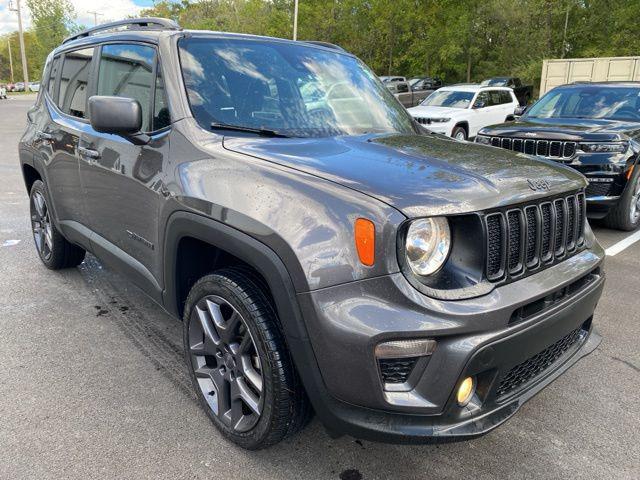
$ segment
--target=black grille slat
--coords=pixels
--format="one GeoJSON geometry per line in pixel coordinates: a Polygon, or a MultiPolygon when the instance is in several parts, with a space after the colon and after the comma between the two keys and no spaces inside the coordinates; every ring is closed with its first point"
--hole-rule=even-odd
{"type": "Polygon", "coordinates": [[[527,267],[535,265],[536,261],[537,233],[538,228],[537,223],[536,207],[528,207],[525,209],[526,225],[526,253],[525,260],[527,267]]]}
{"type": "Polygon", "coordinates": [[[520,216],[520,212],[515,210],[507,212],[508,232],[508,268],[510,273],[518,272],[521,268],[521,254],[522,250],[521,245],[522,236],[520,216]]]}
{"type": "Polygon", "coordinates": [[[546,202],[545,204],[541,205],[542,219],[542,236],[541,257],[543,261],[547,261],[551,254],[552,226],[553,222],[551,204],[546,202]]]}
{"type": "Polygon", "coordinates": [[[555,227],[554,238],[555,256],[562,256],[565,250],[565,245],[564,241],[565,237],[565,214],[564,201],[560,199],[554,201],[555,217],[556,224],[555,227]]]}
{"type": "Polygon", "coordinates": [[[487,217],[487,243],[488,247],[487,254],[487,278],[492,279],[499,278],[502,274],[503,269],[502,256],[504,241],[504,232],[502,226],[502,216],[499,214],[494,214],[487,217]]]}
{"type": "Polygon", "coordinates": [[[566,221],[567,225],[567,230],[566,247],[568,251],[572,251],[575,247],[575,229],[576,225],[575,221],[576,215],[576,202],[575,197],[567,197],[567,217],[566,221]]]}
{"type": "Polygon", "coordinates": [[[420,357],[413,357],[409,358],[387,359],[380,359],[379,362],[380,372],[384,383],[401,384],[406,382],[417,362],[420,357]]]}
{"type": "Polygon", "coordinates": [[[533,139],[513,137],[505,137],[496,136],[490,137],[492,146],[498,147],[523,153],[566,161],[575,155],[576,149],[576,142],[544,139],[533,139]]]}
{"type": "Polygon", "coordinates": [[[587,197],[606,196],[610,195],[611,190],[614,183],[608,182],[593,182],[588,185],[586,189],[586,193],[587,197]]]}
{"type": "Polygon", "coordinates": [[[568,350],[583,338],[584,329],[580,327],[569,333],[552,345],[521,363],[512,368],[501,378],[496,394],[498,398],[503,397],[513,391],[524,385],[535,378],[554,365],[568,350]]]}
{"type": "Polygon", "coordinates": [[[584,232],[586,224],[586,213],[585,196],[583,192],[537,203],[511,208],[503,212],[492,212],[485,216],[486,255],[485,264],[486,279],[495,282],[522,274],[536,269],[545,268],[576,252],[584,243],[584,232]]]}

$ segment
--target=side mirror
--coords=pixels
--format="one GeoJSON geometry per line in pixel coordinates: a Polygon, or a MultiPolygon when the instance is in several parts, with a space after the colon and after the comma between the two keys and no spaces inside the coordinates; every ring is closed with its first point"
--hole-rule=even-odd
{"type": "Polygon", "coordinates": [[[130,140],[136,144],[147,143],[142,140],[145,135],[140,132],[142,125],[142,110],[138,101],[130,98],[117,97],[113,96],[93,96],[89,98],[88,107],[90,121],[92,128],[98,132],[120,135],[130,140]]]}
{"type": "Polygon", "coordinates": [[[476,109],[480,109],[485,107],[486,105],[486,103],[482,100],[478,100],[474,103],[473,108],[476,109]]]}
{"type": "Polygon", "coordinates": [[[514,111],[514,115],[518,117],[524,114],[526,111],[528,107],[527,105],[523,106],[520,106],[516,107],[514,111]]]}

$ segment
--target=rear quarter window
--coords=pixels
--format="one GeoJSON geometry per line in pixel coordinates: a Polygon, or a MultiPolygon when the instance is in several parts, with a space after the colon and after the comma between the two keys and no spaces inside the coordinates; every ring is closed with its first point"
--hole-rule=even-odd
{"type": "Polygon", "coordinates": [[[93,47],[66,53],[65,55],[62,68],[58,98],[56,103],[63,112],[71,116],[83,119],[86,118],[86,112],[89,76],[93,57],[95,49],[93,47]]]}

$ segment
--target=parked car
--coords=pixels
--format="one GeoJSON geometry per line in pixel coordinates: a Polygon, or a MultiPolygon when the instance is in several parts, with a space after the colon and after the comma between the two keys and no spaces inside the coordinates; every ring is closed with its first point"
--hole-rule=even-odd
{"type": "Polygon", "coordinates": [[[442,79],[435,77],[416,77],[409,80],[410,86],[415,90],[435,90],[442,87],[444,85],[442,79]]]}
{"type": "Polygon", "coordinates": [[[397,82],[389,82],[385,84],[388,88],[405,108],[416,106],[432,93],[435,90],[415,89],[410,86],[409,82],[403,81],[399,81],[397,82]]]}
{"type": "Polygon", "coordinates": [[[434,132],[453,137],[459,140],[466,140],[475,136],[480,128],[512,118],[518,103],[512,90],[505,87],[488,87],[467,84],[444,87],[437,90],[425,99],[419,106],[409,109],[409,113],[415,118],[417,122],[434,132]]]}
{"type": "Polygon", "coordinates": [[[40,83],[38,82],[30,82],[29,85],[29,91],[34,92],[39,92],[40,87],[40,83]]]}
{"type": "Polygon", "coordinates": [[[519,77],[494,77],[483,81],[480,85],[491,86],[503,86],[512,88],[521,106],[528,105],[532,98],[533,94],[533,85],[523,85],[519,77]]]}
{"type": "Polygon", "coordinates": [[[13,90],[15,92],[24,92],[25,90],[25,85],[23,82],[19,82],[15,84],[13,90]]]}
{"type": "Polygon", "coordinates": [[[402,76],[380,76],[379,78],[383,83],[396,82],[404,82],[406,81],[406,77],[402,76]]]}
{"type": "Polygon", "coordinates": [[[7,92],[6,87],[5,85],[1,85],[0,88],[0,98],[3,99],[7,99],[7,92]]]}
{"type": "Polygon", "coordinates": [[[15,87],[15,84],[11,83],[7,84],[7,91],[9,92],[13,92],[15,87]]]}
{"type": "Polygon", "coordinates": [[[586,190],[588,215],[592,218],[603,218],[610,227],[625,230],[632,230],[640,226],[640,168],[636,168],[640,146],[640,82],[613,82],[611,83],[573,84],[557,87],[550,91],[524,113],[517,121],[488,127],[482,130],[475,141],[550,159],[573,167],[588,178],[589,184],[586,190]]]}
{"type": "MultiPolygon", "coordinates": [[[[30,217],[37,252],[45,266],[52,269],[77,266],[89,250],[106,266],[119,270],[171,314],[183,320],[185,358],[198,399],[212,421],[228,439],[250,450],[269,446],[302,428],[313,410],[332,433],[389,441],[453,440],[482,435],[512,417],[521,405],[600,343],[591,321],[604,284],[603,253],[583,215],[584,176],[567,167],[426,133],[359,59],[339,48],[250,35],[181,30],[174,21],[149,18],[107,23],[70,37],[46,59],[41,96],[28,114],[28,124],[19,146],[21,167],[30,197],[30,217]],[[541,204],[544,223],[527,221],[541,204]],[[561,238],[552,251],[547,248],[551,238],[561,238]]],[[[588,375],[582,379],[586,389],[594,379],[588,375]]],[[[64,326],[64,319],[46,319],[64,326]]]]}

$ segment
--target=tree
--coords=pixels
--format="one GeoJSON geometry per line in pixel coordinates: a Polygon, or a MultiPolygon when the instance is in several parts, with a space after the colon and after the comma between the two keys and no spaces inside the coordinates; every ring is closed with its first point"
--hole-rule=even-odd
{"type": "Polygon", "coordinates": [[[74,8],[68,0],[27,0],[27,6],[30,11],[32,20],[32,27],[31,32],[35,37],[35,53],[29,57],[29,61],[34,64],[34,71],[40,76],[47,55],[62,42],[62,40],[77,28],[73,22],[76,17],[74,8]]]}

